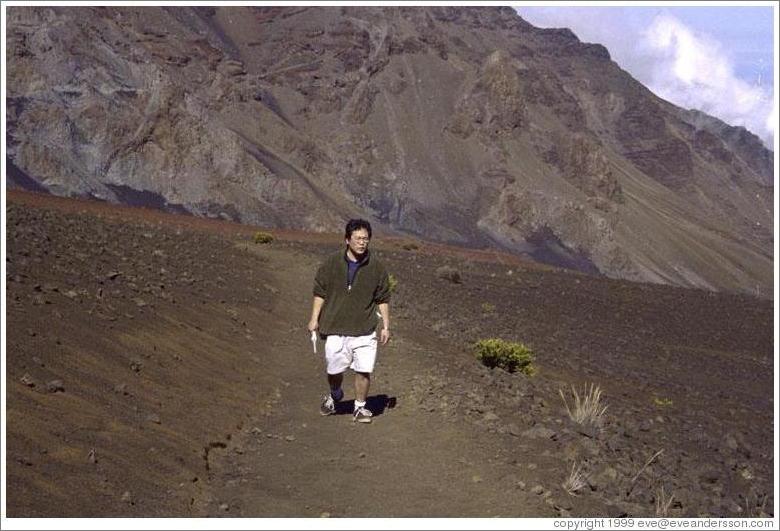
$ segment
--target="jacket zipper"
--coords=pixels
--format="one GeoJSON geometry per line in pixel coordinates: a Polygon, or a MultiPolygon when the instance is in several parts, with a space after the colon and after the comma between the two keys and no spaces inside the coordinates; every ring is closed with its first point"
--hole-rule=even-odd
{"type": "Polygon", "coordinates": [[[352,287],[356,282],[357,277],[360,271],[361,268],[362,270],[362,265],[360,265],[355,272],[355,273],[352,279],[352,283],[347,284],[347,290],[348,294],[351,293],[352,287]]]}
{"type": "MultiPolygon", "coordinates": [[[[352,279],[352,283],[348,283],[347,288],[347,292],[351,294],[352,286],[355,283],[360,270],[366,264],[360,264],[355,272],[355,274],[352,279]]],[[[347,264],[347,275],[349,279],[349,267],[347,264]]]]}
{"type": "Polygon", "coordinates": [[[362,266],[359,266],[355,272],[355,273],[352,279],[352,283],[349,283],[347,287],[347,292],[351,294],[352,287],[354,283],[355,283],[360,270],[362,266]]]}

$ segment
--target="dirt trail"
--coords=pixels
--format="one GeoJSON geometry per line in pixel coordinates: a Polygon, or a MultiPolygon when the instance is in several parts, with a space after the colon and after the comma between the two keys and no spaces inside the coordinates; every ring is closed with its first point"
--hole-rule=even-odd
{"type": "Polygon", "coordinates": [[[376,415],[371,425],[355,424],[351,418],[353,392],[351,374],[345,380],[345,398],[334,417],[322,417],[318,411],[318,398],[326,391],[321,343],[315,356],[304,328],[311,300],[311,279],[317,265],[316,258],[292,252],[247,247],[268,259],[276,285],[285,296],[273,310],[281,322],[289,323],[289,328],[272,333],[273,343],[261,348],[278,376],[277,393],[272,404],[267,404],[249,426],[212,462],[209,495],[205,498],[207,514],[238,516],[297,516],[398,517],[463,516],[504,516],[555,515],[552,508],[516,486],[522,474],[507,468],[498,451],[470,424],[455,422],[426,410],[409,392],[414,377],[438,371],[433,353],[415,340],[425,333],[397,311],[392,313],[394,337],[380,352],[368,403],[376,415]]]}

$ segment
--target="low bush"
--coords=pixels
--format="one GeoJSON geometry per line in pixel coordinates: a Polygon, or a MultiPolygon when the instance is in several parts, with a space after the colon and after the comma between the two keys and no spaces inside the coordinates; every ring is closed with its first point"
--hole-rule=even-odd
{"type": "Polygon", "coordinates": [[[517,372],[521,372],[527,375],[532,375],[537,371],[532,363],[534,359],[533,352],[521,343],[509,342],[499,339],[485,339],[476,343],[476,354],[478,359],[486,366],[492,368],[499,367],[511,373],[517,372]]]}
{"type": "Polygon", "coordinates": [[[656,406],[663,407],[667,407],[672,405],[673,403],[672,399],[666,398],[653,397],[653,401],[656,406]]]}
{"type": "Polygon", "coordinates": [[[275,239],[272,235],[266,232],[261,231],[257,231],[253,236],[253,242],[256,244],[265,244],[270,243],[275,239]]]}
{"type": "Polygon", "coordinates": [[[398,285],[398,281],[396,277],[392,274],[390,274],[388,278],[388,284],[390,292],[391,293],[395,292],[396,289],[398,285]]]}

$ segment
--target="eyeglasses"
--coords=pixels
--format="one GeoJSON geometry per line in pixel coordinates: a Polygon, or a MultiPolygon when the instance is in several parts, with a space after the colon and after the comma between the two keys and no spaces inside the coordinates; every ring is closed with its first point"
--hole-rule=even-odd
{"type": "Polygon", "coordinates": [[[351,239],[356,242],[367,242],[371,239],[367,237],[352,237],[351,239]]]}

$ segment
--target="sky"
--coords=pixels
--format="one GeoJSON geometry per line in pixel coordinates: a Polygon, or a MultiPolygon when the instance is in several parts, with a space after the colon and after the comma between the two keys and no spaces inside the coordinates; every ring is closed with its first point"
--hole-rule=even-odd
{"type": "Polygon", "coordinates": [[[742,125],[761,138],[771,150],[773,144],[778,115],[774,100],[774,45],[773,34],[774,14],[771,6],[709,6],[703,3],[696,6],[531,6],[515,5],[516,10],[527,21],[537,27],[568,27],[584,42],[596,42],[606,46],[615,62],[659,96],[681,107],[698,109],[735,126],[742,125]]]}

